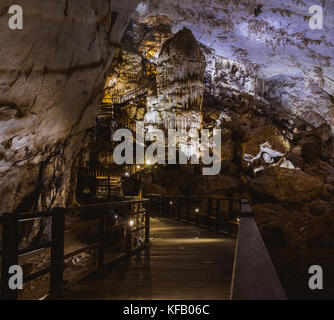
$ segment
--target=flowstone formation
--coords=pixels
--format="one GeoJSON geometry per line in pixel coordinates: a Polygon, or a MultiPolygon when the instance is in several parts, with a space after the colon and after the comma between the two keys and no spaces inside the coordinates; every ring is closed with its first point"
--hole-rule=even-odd
{"type": "Polygon", "coordinates": [[[145,116],[145,122],[151,124],[162,124],[164,128],[183,129],[201,127],[201,114],[203,98],[204,84],[205,59],[198,44],[191,31],[185,28],[164,43],[157,62],[156,91],[151,94],[148,98],[147,112],[145,116]]]}

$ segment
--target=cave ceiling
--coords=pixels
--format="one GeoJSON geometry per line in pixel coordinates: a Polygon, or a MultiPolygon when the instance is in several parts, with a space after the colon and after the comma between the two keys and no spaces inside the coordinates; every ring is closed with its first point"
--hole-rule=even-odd
{"type": "Polygon", "coordinates": [[[170,1],[148,0],[139,3],[132,17],[133,21],[142,22],[150,16],[159,15],[166,15],[173,23],[172,28],[173,34],[185,27],[189,28],[200,43],[213,51],[207,55],[207,66],[213,65],[211,60],[221,57],[235,61],[245,66],[264,82],[263,95],[267,100],[278,104],[288,111],[315,125],[325,121],[333,123],[333,109],[334,75],[333,63],[334,55],[334,3],[330,1],[324,1],[318,4],[323,6],[323,30],[312,30],[309,26],[310,15],[308,9],[316,3],[310,0],[272,1],[222,1],[216,0],[202,1],[196,0],[188,1],[168,0],[170,1]]]}

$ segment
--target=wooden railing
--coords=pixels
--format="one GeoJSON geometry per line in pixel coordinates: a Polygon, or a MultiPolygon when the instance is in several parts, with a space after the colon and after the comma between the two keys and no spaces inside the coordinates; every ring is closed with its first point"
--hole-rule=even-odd
{"type": "Polygon", "coordinates": [[[185,222],[195,224],[201,227],[212,229],[218,232],[224,233],[232,236],[236,236],[238,231],[239,219],[241,207],[241,200],[236,198],[202,196],[198,197],[151,194],[148,194],[144,196],[150,199],[151,212],[153,213],[172,218],[185,222]]]}
{"type": "Polygon", "coordinates": [[[140,87],[127,92],[121,95],[122,94],[115,94],[110,96],[112,97],[108,98],[105,98],[103,101],[104,104],[111,105],[117,104],[119,105],[128,103],[134,101],[143,97],[147,94],[149,88],[153,86],[156,83],[155,80],[150,80],[149,82],[144,85],[140,87]]]}
{"type": "Polygon", "coordinates": [[[26,283],[46,274],[50,274],[49,291],[50,297],[57,297],[62,295],[64,289],[72,284],[63,285],[63,276],[65,268],[64,260],[88,251],[96,251],[96,269],[88,272],[101,271],[105,265],[105,252],[117,249],[119,253],[109,261],[106,261],[109,264],[123,257],[140,248],[149,241],[150,215],[147,207],[148,199],[136,199],[124,201],[95,204],[85,206],[76,208],[56,208],[51,212],[17,213],[5,214],[0,217],[0,225],[2,225],[1,296],[3,300],[14,300],[18,298],[18,291],[10,289],[8,284],[10,276],[8,272],[10,267],[19,264],[19,258],[28,254],[37,254],[42,250],[46,248],[51,248],[51,261],[50,266],[31,274],[24,276],[23,282],[26,283]],[[37,246],[22,250],[19,249],[19,224],[33,221],[43,218],[51,218],[51,241],[37,246]],[[95,242],[70,252],[65,252],[64,242],[65,238],[65,232],[71,232],[81,230],[88,226],[98,226],[98,232],[95,242]],[[89,216],[93,216],[93,220],[89,220],[86,224],[66,230],[65,219],[66,215],[72,213],[80,213],[82,217],[89,216]],[[112,235],[117,231],[124,236],[115,244],[112,235]],[[141,231],[143,233],[142,242],[133,236],[138,235],[141,231]],[[121,216],[120,209],[124,213],[121,220],[121,216]],[[115,218],[115,212],[120,216],[115,218]]]}
{"type": "Polygon", "coordinates": [[[149,87],[150,86],[146,85],[139,88],[129,91],[122,95],[114,95],[110,97],[112,98],[105,98],[104,101],[105,103],[112,104],[124,104],[134,100],[140,97],[142,97],[146,95],[149,87]]]}
{"type": "Polygon", "coordinates": [[[175,196],[151,194],[146,196],[150,201],[151,212],[160,215],[176,219],[230,235],[237,236],[237,241],[231,286],[231,291],[230,296],[231,300],[285,300],[286,296],[280,281],[256,224],[251,208],[247,200],[221,197],[193,197],[175,196]]]}
{"type": "Polygon", "coordinates": [[[232,300],[286,300],[286,295],[280,281],[269,254],[266,248],[256,223],[254,217],[251,207],[246,200],[242,200],[241,204],[240,223],[236,247],[230,298],[232,300]]]}

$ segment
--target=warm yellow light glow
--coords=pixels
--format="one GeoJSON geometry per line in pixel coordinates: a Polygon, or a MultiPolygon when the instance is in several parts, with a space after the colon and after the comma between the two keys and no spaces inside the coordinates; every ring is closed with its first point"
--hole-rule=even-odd
{"type": "Polygon", "coordinates": [[[131,228],[134,224],[134,220],[130,220],[129,223],[129,224],[131,228]]]}
{"type": "Polygon", "coordinates": [[[88,194],[92,191],[88,188],[85,188],[83,191],[84,194],[88,194]]]}
{"type": "Polygon", "coordinates": [[[173,202],[171,201],[168,203],[171,205],[173,205],[173,202]]]}
{"type": "Polygon", "coordinates": [[[197,209],[196,207],[195,212],[198,213],[199,211],[198,207],[197,209]]]}

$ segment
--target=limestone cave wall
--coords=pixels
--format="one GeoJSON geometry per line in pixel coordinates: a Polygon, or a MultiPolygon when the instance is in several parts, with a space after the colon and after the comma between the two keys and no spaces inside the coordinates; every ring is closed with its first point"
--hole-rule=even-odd
{"type": "MultiPolygon", "coordinates": [[[[57,205],[67,205],[72,202],[75,179],[76,157],[89,141],[90,129],[94,124],[96,113],[116,50],[118,51],[123,34],[127,28],[130,15],[132,19],[134,33],[131,41],[135,42],[139,53],[150,55],[153,62],[158,62],[158,52],[164,42],[185,27],[189,29],[199,43],[206,60],[206,77],[211,79],[214,95],[218,95],[227,88],[260,96],[270,103],[271,107],[290,115],[294,115],[316,127],[327,122],[333,130],[333,94],[334,90],[333,57],[334,3],[329,1],[322,1],[324,16],[324,29],[315,31],[308,27],[308,8],[313,4],[311,0],[299,1],[260,1],[239,0],[184,1],[132,0],[114,2],[105,0],[79,1],[53,1],[21,0],[20,4],[24,10],[24,30],[8,30],[8,11],[11,1],[2,1],[0,8],[0,39],[3,44],[0,57],[0,174],[1,212],[14,210],[18,207],[23,210],[51,207],[57,205]],[[156,16],[164,16],[163,23],[157,22],[156,16]]],[[[324,148],[321,152],[332,153],[331,148],[324,148]]],[[[199,100],[195,97],[196,107],[200,106],[199,100]]]]}
{"type": "Polygon", "coordinates": [[[94,124],[97,109],[102,93],[106,76],[123,33],[127,25],[130,13],[134,11],[137,5],[137,0],[122,1],[117,3],[105,0],[79,1],[55,1],[21,0],[24,16],[24,30],[9,30],[8,25],[9,16],[8,9],[13,1],[0,1],[0,38],[2,44],[0,58],[0,192],[0,212],[16,210],[44,209],[55,206],[64,206],[72,203],[75,184],[76,156],[89,140],[89,130],[94,124]]]}

